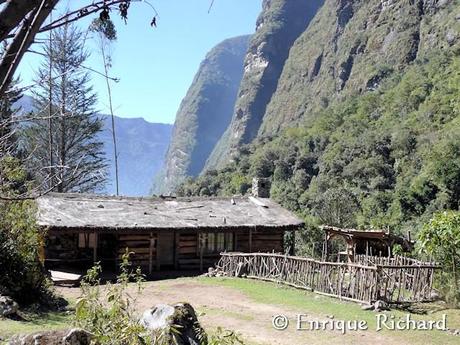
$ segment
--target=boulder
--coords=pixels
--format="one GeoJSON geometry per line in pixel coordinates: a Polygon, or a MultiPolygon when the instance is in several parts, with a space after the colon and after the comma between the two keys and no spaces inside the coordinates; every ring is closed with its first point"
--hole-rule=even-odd
{"type": "Polygon", "coordinates": [[[91,333],[88,332],[81,329],[72,329],[66,330],[44,332],[40,332],[32,334],[19,336],[15,336],[10,340],[9,345],[90,345],[92,337],[91,333]]]}
{"type": "Polygon", "coordinates": [[[385,310],[389,310],[388,305],[385,301],[379,300],[377,300],[374,304],[374,310],[378,312],[385,310]]]}
{"type": "Polygon", "coordinates": [[[18,311],[19,306],[18,305],[13,299],[7,296],[0,296],[0,316],[3,317],[10,317],[16,315],[18,311]]]}
{"type": "Polygon", "coordinates": [[[441,297],[439,293],[435,291],[432,291],[430,294],[430,298],[432,301],[436,301],[440,300],[441,297]]]}
{"type": "Polygon", "coordinates": [[[206,344],[206,333],[199,323],[194,309],[189,303],[180,303],[173,306],[164,304],[159,304],[152,308],[145,311],[142,315],[140,322],[144,327],[153,332],[166,331],[166,335],[169,339],[169,343],[180,345],[197,345],[206,344]]]}
{"type": "Polygon", "coordinates": [[[164,328],[170,324],[170,319],[173,315],[175,311],[175,307],[169,305],[163,304],[159,304],[154,307],[145,311],[142,315],[140,322],[144,327],[150,330],[155,330],[164,328]]]}

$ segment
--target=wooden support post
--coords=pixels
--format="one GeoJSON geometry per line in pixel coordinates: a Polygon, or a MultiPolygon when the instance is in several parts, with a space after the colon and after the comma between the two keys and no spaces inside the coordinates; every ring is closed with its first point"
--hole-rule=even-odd
{"type": "Polygon", "coordinates": [[[98,235],[96,231],[94,233],[95,238],[94,239],[93,258],[93,263],[95,264],[97,261],[97,255],[98,239],[98,235]]]}
{"type": "Polygon", "coordinates": [[[200,235],[198,241],[199,245],[199,249],[200,265],[200,271],[203,271],[203,258],[204,248],[207,235],[206,236],[206,237],[204,236],[201,237],[201,241],[200,239],[200,235]]]}
{"type": "Polygon", "coordinates": [[[153,270],[153,251],[155,243],[155,238],[154,240],[153,234],[154,233],[150,232],[150,237],[149,254],[149,275],[151,275],[153,270]]]}
{"type": "Polygon", "coordinates": [[[252,229],[249,229],[249,252],[252,253],[252,229]]]}
{"type": "Polygon", "coordinates": [[[329,237],[327,231],[325,234],[324,248],[323,255],[323,261],[328,261],[328,247],[329,237]]]}
{"type": "Polygon", "coordinates": [[[160,244],[159,243],[160,239],[159,232],[157,232],[156,235],[157,238],[156,243],[156,270],[159,271],[160,269],[160,252],[159,248],[160,244]]]}
{"type": "Polygon", "coordinates": [[[180,251],[179,253],[180,247],[180,233],[174,232],[174,240],[175,244],[174,255],[174,264],[175,270],[178,270],[179,268],[179,259],[180,251]]]}

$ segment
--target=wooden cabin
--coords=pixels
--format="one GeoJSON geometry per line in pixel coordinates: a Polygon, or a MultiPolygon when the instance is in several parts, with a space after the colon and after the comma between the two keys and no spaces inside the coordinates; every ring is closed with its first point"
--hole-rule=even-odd
{"type": "Polygon", "coordinates": [[[335,238],[341,238],[345,243],[346,251],[337,253],[338,257],[337,259],[339,262],[341,256],[345,256],[345,261],[354,262],[356,255],[379,256],[391,257],[393,254],[393,248],[397,243],[404,252],[410,252],[414,247],[415,242],[410,239],[410,233],[407,238],[392,234],[388,231],[384,230],[368,230],[346,229],[330,226],[323,226],[321,227],[325,234],[325,239],[323,249],[323,260],[327,261],[331,259],[331,254],[329,247],[330,241],[335,238]]]}
{"type": "Polygon", "coordinates": [[[284,252],[284,235],[286,231],[294,231],[303,226],[303,222],[291,213],[267,198],[245,197],[220,198],[144,198],[105,196],[82,194],[62,194],[52,193],[37,199],[38,211],[38,225],[46,229],[45,264],[51,268],[67,266],[86,268],[97,262],[102,262],[103,266],[115,269],[126,248],[133,253],[131,260],[133,264],[141,266],[145,272],[161,270],[205,269],[215,264],[221,252],[284,252]]]}

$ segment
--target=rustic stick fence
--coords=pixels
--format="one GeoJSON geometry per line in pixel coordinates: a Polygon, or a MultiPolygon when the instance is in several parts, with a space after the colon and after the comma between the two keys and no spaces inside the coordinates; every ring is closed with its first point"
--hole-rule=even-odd
{"type": "Polygon", "coordinates": [[[230,276],[244,277],[281,283],[325,295],[351,301],[371,303],[377,300],[384,300],[391,303],[425,301],[430,300],[433,286],[434,271],[439,267],[433,263],[417,263],[408,261],[401,265],[391,261],[375,263],[372,258],[359,258],[357,263],[322,262],[310,258],[290,256],[271,253],[221,253],[221,257],[216,267],[230,276]]]}

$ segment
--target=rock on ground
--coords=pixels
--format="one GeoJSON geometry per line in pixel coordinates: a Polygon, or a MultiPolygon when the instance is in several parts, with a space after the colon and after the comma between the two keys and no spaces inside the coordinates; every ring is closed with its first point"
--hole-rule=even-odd
{"type": "Polygon", "coordinates": [[[69,329],[71,330],[52,331],[46,332],[42,332],[26,335],[13,337],[8,344],[11,345],[90,345],[92,336],[89,332],[79,329],[69,329]]]}
{"type": "Polygon", "coordinates": [[[206,333],[198,321],[194,308],[189,303],[178,303],[173,306],[164,304],[159,304],[152,308],[145,311],[140,321],[143,326],[152,331],[157,332],[167,331],[166,332],[165,336],[169,338],[172,343],[179,345],[198,345],[203,343],[203,341],[206,337],[206,333]],[[172,331],[169,329],[171,328],[175,329],[172,331]]]}
{"type": "Polygon", "coordinates": [[[19,308],[17,303],[11,298],[7,296],[0,296],[0,316],[5,317],[9,317],[17,314],[19,308]]]}

